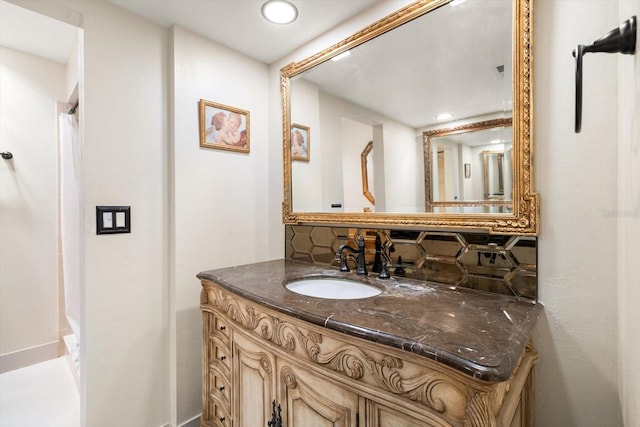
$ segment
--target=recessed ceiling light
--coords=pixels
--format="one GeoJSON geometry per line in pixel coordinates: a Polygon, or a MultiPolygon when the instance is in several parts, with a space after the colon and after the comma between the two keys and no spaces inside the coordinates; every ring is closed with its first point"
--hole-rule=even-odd
{"type": "Polygon", "coordinates": [[[285,0],[269,0],[261,7],[262,15],[269,21],[278,24],[288,24],[296,20],[298,13],[297,8],[291,3],[285,0]]]}
{"type": "Polygon", "coordinates": [[[493,144],[501,143],[504,142],[500,139],[495,139],[497,140],[491,140],[490,143],[493,144]]]}
{"type": "Polygon", "coordinates": [[[330,59],[333,61],[337,61],[342,59],[350,55],[350,51],[346,51],[330,59]]]}
{"type": "Polygon", "coordinates": [[[436,120],[445,120],[450,119],[454,116],[450,113],[441,113],[435,116],[436,120]]]}

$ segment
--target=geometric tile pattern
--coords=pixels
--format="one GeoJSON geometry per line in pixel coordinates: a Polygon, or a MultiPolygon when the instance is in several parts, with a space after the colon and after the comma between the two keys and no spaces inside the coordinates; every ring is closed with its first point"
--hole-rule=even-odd
{"type": "Polygon", "coordinates": [[[511,295],[537,301],[537,238],[530,236],[506,236],[477,233],[463,233],[432,231],[382,230],[340,227],[287,225],[285,231],[285,257],[302,260],[321,265],[339,265],[334,256],[340,245],[347,243],[354,247],[357,239],[361,236],[365,237],[367,263],[372,265],[375,255],[375,239],[378,234],[392,261],[389,270],[392,276],[397,275],[446,284],[455,287],[464,287],[489,292],[511,295]]]}

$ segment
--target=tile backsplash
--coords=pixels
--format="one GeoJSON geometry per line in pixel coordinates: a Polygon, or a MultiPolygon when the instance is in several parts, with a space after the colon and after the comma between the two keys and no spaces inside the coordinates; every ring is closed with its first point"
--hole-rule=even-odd
{"type": "Polygon", "coordinates": [[[396,275],[436,282],[458,287],[463,287],[537,300],[537,238],[529,236],[507,236],[476,233],[460,233],[435,231],[379,230],[359,228],[287,225],[285,233],[285,257],[308,261],[316,264],[339,266],[339,262],[334,258],[339,246],[346,243],[356,248],[355,240],[361,236],[365,237],[368,264],[373,263],[375,255],[375,237],[379,234],[383,245],[392,245],[390,254],[393,265],[389,269],[392,276],[396,275]]]}

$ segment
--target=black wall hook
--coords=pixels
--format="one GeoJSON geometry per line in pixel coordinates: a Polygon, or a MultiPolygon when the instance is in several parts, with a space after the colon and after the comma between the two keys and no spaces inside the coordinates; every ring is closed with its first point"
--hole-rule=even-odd
{"type": "Polygon", "coordinates": [[[575,108],[575,133],[581,132],[582,116],[582,58],[585,53],[594,52],[631,54],[635,54],[636,49],[637,29],[637,16],[633,16],[614,29],[590,45],[578,45],[572,53],[576,60],[576,65],[575,108]]]}

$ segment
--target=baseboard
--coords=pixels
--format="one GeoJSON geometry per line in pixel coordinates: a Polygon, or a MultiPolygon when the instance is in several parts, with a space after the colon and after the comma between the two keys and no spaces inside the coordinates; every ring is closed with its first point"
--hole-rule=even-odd
{"type": "MultiPolygon", "coordinates": [[[[183,423],[178,425],[178,427],[199,427],[200,425],[200,415],[197,415],[197,416],[183,423]]],[[[170,423],[169,423],[162,426],[160,427],[172,427],[174,426],[170,423]]]]}
{"type": "Polygon", "coordinates": [[[179,425],[179,427],[199,427],[200,425],[200,415],[197,415],[197,416],[188,421],[184,423],[179,425]]]}
{"type": "Polygon", "coordinates": [[[52,342],[14,352],[0,355],[0,374],[49,360],[54,359],[58,357],[58,341],[52,341],[52,342]]]}

